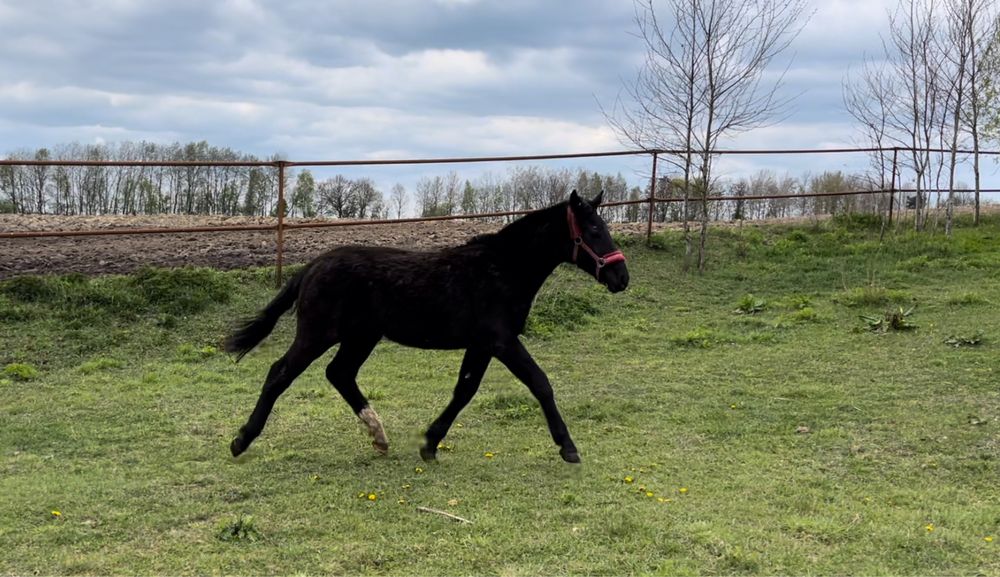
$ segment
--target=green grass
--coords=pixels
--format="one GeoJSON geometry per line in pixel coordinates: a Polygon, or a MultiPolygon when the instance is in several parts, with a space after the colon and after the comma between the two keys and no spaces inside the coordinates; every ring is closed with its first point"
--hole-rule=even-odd
{"type": "Polygon", "coordinates": [[[877,226],[857,219],[811,226],[717,230],[711,237],[711,268],[705,275],[682,274],[680,236],[660,235],[650,250],[640,240],[624,239],[633,285],[624,294],[609,295],[581,271],[561,267],[539,296],[526,345],[547,372],[584,462],[574,467],[560,461],[536,402],[497,362],[492,364],[480,391],[446,439],[436,464],[419,461],[418,437],[449,400],[462,353],[419,351],[384,342],[364,367],[358,379],[384,420],[392,448],[386,457],[376,455],[355,416],[326,382],[319,361],[280,399],[265,432],[242,458],[230,459],[226,445],[252,408],[268,366],[288,345],[293,324],[288,317],[266,343],[238,365],[218,350],[229,323],[258,309],[273,294],[268,271],[147,271],[132,277],[35,277],[0,283],[0,546],[0,574],[615,574],[787,574],[1000,575],[1000,353],[1000,221],[956,229],[954,239],[903,232],[879,244],[877,226]],[[862,318],[912,306],[913,331],[871,332],[862,318]],[[416,508],[441,509],[474,521],[464,525],[416,508]]]}

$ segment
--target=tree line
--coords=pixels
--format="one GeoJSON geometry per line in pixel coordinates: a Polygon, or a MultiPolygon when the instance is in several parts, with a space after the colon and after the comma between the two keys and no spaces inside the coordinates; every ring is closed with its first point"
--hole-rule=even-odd
{"type": "MultiPolygon", "coordinates": [[[[646,186],[631,185],[622,174],[603,174],[583,169],[555,168],[533,165],[517,165],[502,173],[487,172],[473,178],[463,178],[455,171],[419,179],[411,192],[398,182],[385,193],[370,177],[350,178],[339,174],[319,181],[309,169],[285,171],[286,216],[370,219],[493,213],[538,209],[564,200],[572,188],[589,198],[604,190],[605,203],[632,201],[636,204],[602,208],[602,213],[609,222],[641,222],[649,219],[648,204],[649,186],[644,176],[637,175],[646,186]]],[[[273,216],[277,214],[278,171],[272,167],[208,166],[35,166],[0,166],[0,212],[72,215],[200,214],[211,215],[273,216]]],[[[674,222],[777,218],[850,212],[883,213],[889,205],[888,194],[816,198],[792,198],[798,193],[878,190],[883,185],[869,176],[832,171],[796,177],[763,170],[748,177],[716,179],[706,196],[698,183],[685,182],[682,175],[659,177],[655,196],[678,201],[654,205],[654,222],[674,222]],[[702,196],[733,197],[728,201],[694,201],[702,196]],[[760,200],[742,198],[767,195],[780,198],[760,200]]],[[[116,144],[70,145],[11,154],[9,158],[17,160],[56,160],[258,162],[261,158],[201,142],[168,145],[128,142],[116,144]]],[[[961,193],[955,202],[970,202],[971,193],[961,193]]],[[[513,217],[497,217],[493,220],[508,221],[513,217]]]]}

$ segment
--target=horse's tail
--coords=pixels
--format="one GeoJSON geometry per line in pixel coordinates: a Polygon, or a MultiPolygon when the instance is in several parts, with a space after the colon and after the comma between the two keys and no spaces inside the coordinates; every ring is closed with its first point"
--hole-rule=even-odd
{"type": "Polygon", "coordinates": [[[280,317],[287,311],[292,308],[298,298],[300,288],[303,278],[309,267],[307,265],[294,275],[285,285],[274,299],[254,317],[241,322],[224,342],[224,351],[236,354],[236,362],[240,360],[271,333],[280,317]]]}

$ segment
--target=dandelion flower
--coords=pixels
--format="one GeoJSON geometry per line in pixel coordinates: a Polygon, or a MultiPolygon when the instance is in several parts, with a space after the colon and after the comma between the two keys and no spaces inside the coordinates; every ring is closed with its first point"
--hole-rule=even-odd
{"type": "Polygon", "coordinates": [[[371,493],[367,495],[367,499],[370,501],[375,501],[377,500],[377,496],[375,493],[371,493]]]}
{"type": "Polygon", "coordinates": [[[632,476],[627,476],[623,479],[626,484],[630,484],[633,483],[634,479],[632,476]]]}
{"type": "Polygon", "coordinates": [[[358,498],[365,498],[367,495],[367,493],[363,491],[358,493],[358,498]]]}
{"type": "Polygon", "coordinates": [[[62,515],[60,511],[56,510],[52,510],[51,512],[51,516],[55,518],[60,518],[62,515]]]}
{"type": "Polygon", "coordinates": [[[420,474],[424,472],[424,470],[420,467],[415,467],[414,471],[416,472],[414,473],[420,474]]]}
{"type": "Polygon", "coordinates": [[[408,490],[411,488],[411,484],[407,483],[402,485],[402,489],[407,490],[408,490]]]}
{"type": "Polygon", "coordinates": [[[934,527],[933,523],[930,523],[926,525],[925,528],[928,533],[933,532],[935,529],[935,525],[934,527]]]}
{"type": "Polygon", "coordinates": [[[485,452],[484,455],[486,458],[491,459],[496,455],[492,452],[485,452]]]}
{"type": "Polygon", "coordinates": [[[682,488],[679,488],[679,493],[684,494],[685,494],[688,492],[688,488],[684,487],[680,487],[682,488]]]}
{"type": "Polygon", "coordinates": [[[406,500],[403,498],[399,498],[397,503],[401,505],[406,504],[406,500]]]}
{"type": "Polygon", "coordinates": [[[662,497],[660,497],[656,500],[661,503],[668,503],[672,501],[671,499],[662,497]]]}
{"type": "Polygon", "coordinates": [[[650,491],[648,491],[645,493],[646,497],[654,497],[654,493],[650,491]]]}
{"type": "Polygon", "coordinates": [[[988,543],[992,543],[994,539],[994,538],[991,534],[990,536],[986,536],[983,540],[988,543]]]}

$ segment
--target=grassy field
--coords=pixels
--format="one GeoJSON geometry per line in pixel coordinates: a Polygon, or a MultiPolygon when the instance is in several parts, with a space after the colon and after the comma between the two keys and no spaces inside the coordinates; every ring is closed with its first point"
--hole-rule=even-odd
{"type": "Polygon", "coordinates": [[[958,228],[954,237],[900,232],[879,243],[877,230],[859,218],[807,226],[716,229],[711,239],[712,269],[703,276],[682,274],[679,236],[659,236],[651,249],[624,238],[633,282],[628,292],[612,296],[576,269],[560,269],[540,294],[525,342],[553,382],[558,401],[584,461],[579,467],[561,462],[535,401],[497,362],[491,366],[480,392],[447,438],[436,463],[424,464],[417,454],[419,436],[448,400],[462,355],[379,345],[358,379],[386,423],[393,449],[384,457],[373,452],[359,422],[323,378],[324,363],[315,363],[280,400],[262,437],[239,460],[230,458],[226,445],[252,408],[268,365],[287,347],[292,323],[286,318],[265,345],[237,365],[217,349],[230,321],[256,311],[273,293],[266,271],[149,270],[131,277],[20,278],[0,286],[0,574],[597,574],[999,575],[1000,562],[1000,220],[958,228]],[[469,525],[417,510],[423,505],[472,520],[469,525]]]}

